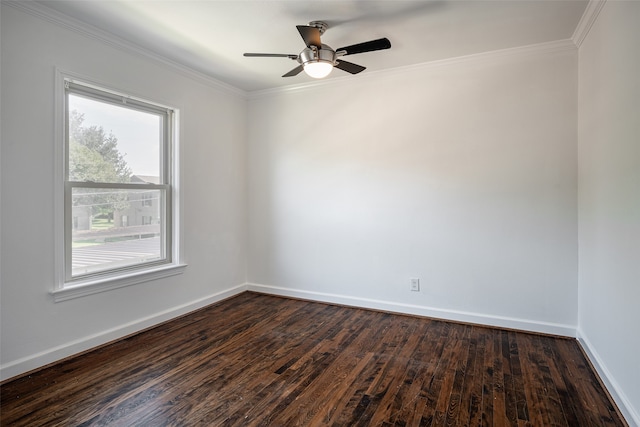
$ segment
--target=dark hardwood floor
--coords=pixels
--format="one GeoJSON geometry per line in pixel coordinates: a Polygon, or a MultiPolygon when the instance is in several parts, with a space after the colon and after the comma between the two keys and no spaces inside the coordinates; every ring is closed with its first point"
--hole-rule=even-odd
{"type": "Polygon", "coordinates": [[[407,425],[438,426],[625,426],[575,340],[510,331],[254,294],[243,294],[88,353],[1,385],[1,426],[84,425],[135,426],[300,425],[373,426],[407,425]]]}

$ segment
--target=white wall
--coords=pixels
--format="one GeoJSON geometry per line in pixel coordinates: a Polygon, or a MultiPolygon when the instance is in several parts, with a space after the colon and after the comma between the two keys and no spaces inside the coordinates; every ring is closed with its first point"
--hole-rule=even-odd
{"type": "MultiPolygon", "coordinates": [[[[577,215],[576,206],[577,48],[486,56],[440,66],[422,66],[393,73],[364,75],[297,91],[259,94],[249,101],[249,280],[257,290],[345,303],[569,335],[574,334],[577,321],[577,215]],[[422,292],[409,292],[409,277],[420,277],[422,292]]],[[[366,65],[366,54],[357,58],[366,65]]]]}
{"type": "Polygon", "coordinates": [[[131,332],[210,302],[230,293],[245,282],[246,246],[245,136],[246,128],[246,101],[244,96],[197,79],[159,62],[50,23],[3,3],[1,16],[2,58],[2,197],[1,348],[2,378],[8,377],[131,332]],[[54,67],[86,76],[109,85],[181,109],[182,192],[186,272],[181,275],[54,304],[49,292],[54,286],[53,242],[54,110],[54,67]]]}
{"type": "Polygon", "coordinates": [[[622,404],[628,420],[640,425],[640,133],[640,3],[608,1],[579,49],[579,326],[579,334],[608,383],[609,389],[622,404]]]}
{"type": "Polygon", "coordinates": [[[639,2],[608,2],[581,47],[579,63],[574,49],[514,50],[511,55],[483,55],[479,58],[331,82],[312,88],[254,95],[248,109],[242,95],[153,60],[47,22],[2,4],[1,159],[1,378],[12,376],[203,305],[243,289],[248,258],[250,286],[261,291],[569,335],[578,327],[579,337],[628,418],[639,425],[640,379],[636,355],[640,353],[639,324],[639,266],[640,100],[639,2]],[[182,174],[187,271],[183,275],[59,303],[52,302],[53,256],[52,214],[54,66],[181,108],[182,174]],[[420,277],[422,292],[408,292],[408,277],[420,277]]]}

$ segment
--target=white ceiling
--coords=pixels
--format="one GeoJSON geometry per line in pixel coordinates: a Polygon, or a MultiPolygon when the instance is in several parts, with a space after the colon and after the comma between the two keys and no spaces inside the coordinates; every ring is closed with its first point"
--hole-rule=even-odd
{"type": "MultiPolygon", "coordinates": [[[[567,39],[571,38],[588,2],[580,0],[504,0],[500,1],[472,0],[385,1],[339,0],[311,1],[294,0],[282,1],[220,1],[214,0],[202,1],[139,1],[123,0],[71,1],[40,1],[47,7],[113,34],[152,52],[243,90],[252,91],[308,82],[313,80],[303,73],[286,79],[280,76],[296,66],[296,62],[286,58],[245,58],[243,52],[258,52],[298,54],[305,46],[295,27],[317,19],[327,22],[330,27],[321,40],[334,48],[384,37],[390,38],[392,49],[349,56],[348,60],[367,67],[364,73],[502,49],[567,39]]],[[[329,78],[343,77],[358,78],[335,69],[329,78]]]]}

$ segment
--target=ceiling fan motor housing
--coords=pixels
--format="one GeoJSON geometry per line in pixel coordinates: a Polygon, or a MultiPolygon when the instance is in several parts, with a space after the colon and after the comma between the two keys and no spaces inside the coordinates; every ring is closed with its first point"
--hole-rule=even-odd
{"type": "Polygon", "coordinates": [[[336,52],[324,43],[320,49],[314,46],[305,48],[299,55],[298,60],[303,65],[310,62],[325,62],[330,64],[335,65],[336,57],[336,52]]]}

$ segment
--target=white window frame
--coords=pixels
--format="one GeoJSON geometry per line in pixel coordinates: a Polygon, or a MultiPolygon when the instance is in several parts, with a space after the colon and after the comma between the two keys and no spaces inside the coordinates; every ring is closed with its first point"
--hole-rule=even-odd
{"type": "Polygon", "coordinates": [[[113,89],[109,85],[101,84],[71,73],[56,70],[55,142],[56,140],[54,194],[55,266],[56,278],[52,294],[56,302],[158,279],[182,273],[187,265],[182,262],[182,246],[180,213],[178,129],[179,113],[177,109],[113,89]],[[77,183],[68,181],[67,164],[68,160],[67,145],[67,95],[69,87],[74,93],[83,92],[99,100],[117,101],[143,111],[151,105],[156,112],[161,109],[166,112],[165,138],[162,149],[162,178],[160,184],[132,183],[123,184],[77,183]],[[165,251],[163,260],[74,277],[71,274],[71,190],[78,187],[95,188],[159,189],[165,194],[166,202],[162,238],[165,251]]]}

